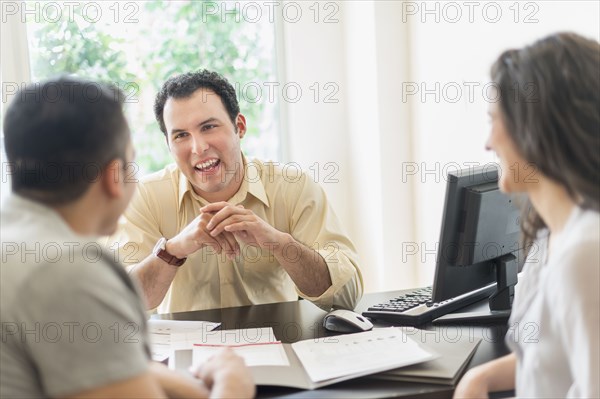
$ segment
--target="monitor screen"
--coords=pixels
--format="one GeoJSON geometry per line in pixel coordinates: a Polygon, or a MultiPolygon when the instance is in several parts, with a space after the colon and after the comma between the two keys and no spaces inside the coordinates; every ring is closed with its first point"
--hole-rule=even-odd
{"type": "Polygon", "coordinates": [[[483,166],[459,170],[449,173],[447,183],[440,238],[437,254],[435,277],[433,286],[432,301],[438,302],[488,286],[489,290],[488,294],[492,294],[496,289],[497,263],[503,256],[511,253],[521,261],[520,240],[520,217],[521,213],[512,197],[504,194],[498,189],[499,167],[495,164],[488,164],[483,166]]]}

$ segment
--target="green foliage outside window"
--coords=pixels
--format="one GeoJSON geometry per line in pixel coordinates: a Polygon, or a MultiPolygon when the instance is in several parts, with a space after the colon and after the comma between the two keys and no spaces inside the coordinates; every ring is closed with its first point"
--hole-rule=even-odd
{"type": "Polygon", "coordinates": [[[127,97],[127,111],[137,155],[137,162],[143,172],[156,171],[172,161],[163,135],[154,119],[152,108],[155,94],[166,79],[172,75],[204,68],[220,72],[236,87],[241,109],[249,123],[245,141],[254,140],[252,147],[260,152],[261,135],[266,131],[275,131],[275,107],[264,93],[258,101],[252,87],[264,87],[262,83],[275,81],[274,64],[274,30],[272,24],[248,23],[231,11],[225,16],[205,13],[209,6],[221,4],[207,1],[184,1],[170,2],[154,0],[129,4],[137,7],[128,19],[116,14],[115,3],[107,2],[102,9],[102,20],[91,22],[82,11],[82,3],[73,8],[72,17],[65,13],[59,21],[28,21],[33,79],[38,80],[61,74],[72,74],[90,79],[114,83],[124,90],[127,97]]]}

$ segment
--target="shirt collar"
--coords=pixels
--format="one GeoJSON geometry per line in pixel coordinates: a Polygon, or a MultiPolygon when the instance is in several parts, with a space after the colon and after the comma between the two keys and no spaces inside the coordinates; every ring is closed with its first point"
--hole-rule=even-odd
{"type": "MultiPolygon", "coordinates": [[[[239,190],[226,202],[233,204],[239,204],[245,201],[248,193],[262,202],[268,208],[270,205],[261,177],[263,168],[261,161],[253,160],[249,162],[242,153],[242,159],[245,170],[243,180],[239,190]]],[[[183,173],[178,168],[179,184],[179,205],[181,206],[185,196],[189,195],[194,199],[200,202],[203,206],[209,204],[206,200],[194,192],[191,183],[183,173]]]]}

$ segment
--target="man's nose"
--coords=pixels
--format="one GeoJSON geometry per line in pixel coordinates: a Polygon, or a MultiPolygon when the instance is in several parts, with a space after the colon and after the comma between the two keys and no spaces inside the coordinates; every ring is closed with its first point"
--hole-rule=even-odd
{"type": "Polygon", "coordinates": [[[193,138],[193,146],[192,151],[197,154],[201,154],[206,151],[209,147],[209,145],[206,141],[202,136],[203,135],[194,135],[193,138]]]}

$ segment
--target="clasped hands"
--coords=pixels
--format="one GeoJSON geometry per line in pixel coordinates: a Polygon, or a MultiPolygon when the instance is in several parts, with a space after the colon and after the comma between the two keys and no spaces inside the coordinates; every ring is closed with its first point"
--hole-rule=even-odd
{"type": "Polygon", "coordinates": [[[284,233],[280,232],[249,210],[240,205],[232,205],[226,202],[216,202],[200,208],[201,214],[197,217],[177,235],[167,242],[167,252],[179,258],[184,258],[206,246],[213,248],[219,254],[224,252],[228,258],[232,259],[240,253],[240,243],[257,246],[263,249],[267,248],[272,249],[275,244],[280,242],[284,233]]]}

